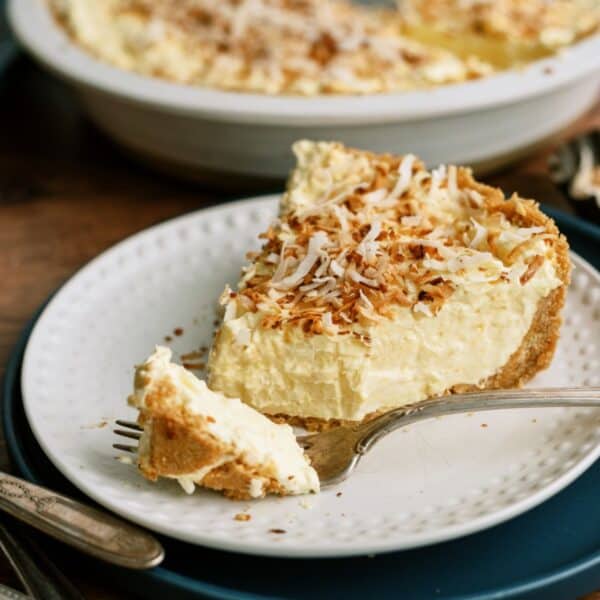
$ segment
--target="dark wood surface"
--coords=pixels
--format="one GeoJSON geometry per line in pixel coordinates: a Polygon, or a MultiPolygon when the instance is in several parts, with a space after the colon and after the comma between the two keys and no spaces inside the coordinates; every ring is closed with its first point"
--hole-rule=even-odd
{"type": "MultiPolygon", "coordinates": [[[[80,111],[77,100],[65,86],[42,72],[26,59],[20,58],[0,81],[0,283],[0,376],[20,332],[38,306],[77,269],[114,243],[157,222],[227,199],[219,190],[204,189],[198,184],[184,183],[156,174],[134,162],[95,129],[80,111]]],[[[545,163],[546,150],[488,179],[491,182],[568,210],[564,200],[547,178],[545,163]]],[[[58,556],[53,557],[89,599],[122,598],[110,583],[85,574],[73,574],[58,556]]],[[[568,135],[600,122],[600,106],[572,127],[568,135]]],[[[4,557],[0,557],[0,583],[20,587],[4,557]]],[[[0,433],[0,469],[10,469],[6,448],[0,433]]]]}

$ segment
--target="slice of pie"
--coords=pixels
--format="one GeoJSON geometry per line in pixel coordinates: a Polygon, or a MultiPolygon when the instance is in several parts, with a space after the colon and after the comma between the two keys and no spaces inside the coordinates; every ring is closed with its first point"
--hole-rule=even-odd
{"type": "Polygon", "coordinates": [[[508,68],[546,56],[598,30],[600,23],[600,3],[595,0],[404,0],[401,4],[402,13],[407,21],[407,34],[423,43],[443,47],[464,58],[474,56],[500,68],[508,68]]]}
{"type": "Polygon", "coordinates": [[[318,476],[297,443],[291,427],[274,423],[237,399],[227,398],[208,389],[205,383],[181,366],[171,362],[171,350],[158,346],[155,353],[143,364],[136,369],[133,394],[129,398],[129,403],[140,410],[139,422],[144,428],[138,451],[138,465],[143,475],[151,481],[161,477],[177,479],[186,492],[193,493],[195,484],[223,492],[226,496],[237,500],[263,497],[267,494],[292,495],[319,491],[318,476]]]}
{"type": "Polygon", "coordinates": [[[442,166],[430,172],[415,156],[377,155],[344,147],[338,143],[300,141],[294,147],[298,162],[281,202],[280,217],[265,231],[262,251],[252,255],[235,292],[227,288],[221,298],[225,315],[212,347],[209,362],[209,387],[239,399],[271,417],[311,428],[323,428],[345,422],[358,422],[387,410],[438,395],[479,389],[519,386],[549,365],[556,345],[570,269],[567,244],[552,221],[541,212],[535,202],[514,196],[506,201],[501,191],[476,182],[467,168],[442,166]]]}

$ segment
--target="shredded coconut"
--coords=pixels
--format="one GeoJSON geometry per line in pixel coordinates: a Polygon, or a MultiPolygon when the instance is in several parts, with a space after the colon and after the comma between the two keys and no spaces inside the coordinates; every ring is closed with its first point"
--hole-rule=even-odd
{"type": "Polygon", "coordinates": [[[263,327],[275,328],[284,323],[300,326],[307,333],[356,333],[355,327],[393,316],[395,307],[406,307],[428,316],[436,314],[462,281],[498,283],[524,281],[539,267],[539,259],[524,270],[521,265],[529,259],[524,242],[536,236],[551,248],[555,238],[545,227],[522,227],[511,222],[502,211],[506,203],[501,191],[480,186],[475,203],[469,190],[476,184],[467,169],[442,166],[429,173],[417,158],[367,155],[333,144],[301,141],[295,147],[300,165],[292,175],[288,192],[284,195],[280,223],[263,234],[265,245],[255,260],[254,276],[242,283],[238,302],[229,289],[224,295],[228,306],[241,307],[243,298],[244,310],[261,311],[263,327]],[[330,172],[328,176],[319,174],[322,169],[330,172]]]}

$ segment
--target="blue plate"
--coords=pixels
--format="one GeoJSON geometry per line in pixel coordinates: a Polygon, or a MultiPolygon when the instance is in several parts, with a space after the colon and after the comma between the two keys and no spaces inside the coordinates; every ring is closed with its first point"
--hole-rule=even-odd
{"type": "MultiPolygon", "coordinates": [[[[73,568],[92,569],[124,589],[147,598],[183,598],[198,597],[237,600],[276,598],[321,598],[350,600],[354,598],[451,599],[461,600],[521,598],[548,600],[570,599],[600,589],[600,461],[571,485],[540,506],[504,524],[461,539],[421,549],[370,557],[310,560],[253,557],[207,549],[161,537],[168,556],[162,566],[146,572],[135,572],[104,565],[63,548],[73,568]]],[[[52,466],[35,441],[24,416],[20,386],[20,369],[25,346],[38,315],[24,331],[7,367],[2,406],[5,437],[16,468],[25,478],[80,497],[80,493],[52,466]]],[[[572,247],[596,266],[600,267],[600,229],[568,216],[549,210],[570,240],[572,247]]]]}

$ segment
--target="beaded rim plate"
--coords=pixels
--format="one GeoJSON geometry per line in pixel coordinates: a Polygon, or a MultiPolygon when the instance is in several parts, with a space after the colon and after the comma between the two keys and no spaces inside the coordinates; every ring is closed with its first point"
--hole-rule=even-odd
{"type": "MultiPolygon", "coordinates": [[[[365,458],[351,479],[316,496],[278,498],[236,503],[203,489],[187,497],[174,481],[145,482],[132,466],[117,461],[110,424],[114,419],[135,417],[124,401],[131,388],[133,365],[143,360],[165,337],[179,356],[209,344],[214,326],[215,301],[226,282],[235,282],[246,251],[259,245],[256,236],[275,214],[277,196],[267,196],[202,210],[154,227],[123,241],[84,267],[57,293],[38,321],[27,346],[22,377],[25,410],[36,439],[57,468],[81,490],[106,507],[149,528],[188,542],[237,552],[292,557],[345,556],[408,549],[458,537],[498,524],[544,501],[574,480],[600,456],[600,414],[589,409],[525,409],[476,415],[458,415],[418,424],[385,439],[365,458]],[[249,522],[234,519],[241,511],[251,515],[249,522]]],[[[568,298],[564,329],[553,365],[531,384],[539,386],[598,385],[599,349],[592,343],[600,338],[600,274],[580,257],[572,255],[576,268],[568,298]]]]}

